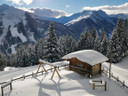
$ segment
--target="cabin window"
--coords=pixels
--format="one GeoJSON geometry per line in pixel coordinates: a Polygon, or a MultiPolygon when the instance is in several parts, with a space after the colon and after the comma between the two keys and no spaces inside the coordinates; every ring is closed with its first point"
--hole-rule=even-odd
{"type": "Polygon", "coordinates": [[[77,63],[77,66],[83,68],[83,64],[81,64],[77,63]]]}

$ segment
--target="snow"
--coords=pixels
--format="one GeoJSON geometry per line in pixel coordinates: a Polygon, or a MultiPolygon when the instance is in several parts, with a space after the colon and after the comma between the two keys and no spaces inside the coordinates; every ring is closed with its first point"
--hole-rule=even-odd
{"type": "MultiPolygon", "coordinates": [[[[104,74],[93,77],[94,80],[98,80],[102,78],[102,80],[107,81],[107,89],[108,90],[104,91],[104,87],[96,87],[96,88],[94,91],[91,84],[89,83],[90,79],[87,77],[83,75],[81,75],[75,72],[67,70],[65,68],[61,68],[58,70],[61,76],[61,78],[60,79],[56,73],[55,72],[55,77],[54,75],[53,80],[50,79],[52,75],[53,71],[50,71],[39,74],[32,77],[28,77],[23,80],[23,79],[15,81],[13,81],[12,87],[13,85],[13,89],[9,94],[9,96],[128,96],[128,89],[127,89],[119,84],[115,82],[112,80],[109,81],[108,77],[105,75],[104,74]]],[[[34,72],[35,73],[39,65],[35,65],[37,66],[33,66],[24,68],[12,68],[8,67],[7,66],[6,71],[0,72],[0,82],[4,80],[4,82],[5,81],[10,78],[10,79],[13,78],[18,77],[18,76],[34,72]],[[1,80],[2,78],[3,80],[1,80]]],[[[114,72],[119,72],[120,76],[122,75],[123,70],[121,72],[121,68],[119,68],[114,72]]],[[[122,62],[118,64],[116,64],[117,66],[112,66],[113,69],[115,67],[115,69],[120,66],[122,66],[122,62]]],[[[127,67],[123,68],[123,66],[122,69],[128,69],[128,65],[125,65],[127,61],[126,61],[124,65],[125,66],[127,66],[127,67]]],[[[45,68],[48,69],[51,67],[49,65],[45,65],[45,68]]],[[[127,77],[126,79],[125,77],[126,81],[128,81],[127,77]]],[[[105,63],[102,65],[106,64],[108,63],[105,63]]],[[[126,71],[127,73],[128,75],[128,71],[126,71]]],[[[128,57],[125,59],[125,60],[128,58],[128,57]]],[[[42,70],[41,68],[40,70],[42,70]]]]}
{"type": "Polygon", "coordinates": [[[96,51],[92,50],[81,50],[83,51],[79,51],[73,52],[68,54],[61,58],[63,59],[67,59],[76,58],[84,62],[86,62],[91,65],[92,65],[92,66],[103,62],[108,60],[108,58],[100,53],[96,51]]]}
{"type": "Polygon", "coordinates": [[[59,66],[57,67],[62,66],[69,65],[69,61],[62,61],[51,63],[41,59],[38,61],[41,62],[45,64],[47,64],[53,66],[59,66]]]}
{"type": "Polygon", "coordinates": [[[12,45],[10,46],[12,47],[10,47],[13,54],[17,53],[16,52],[15,47],[18,45],[16,44],[12,45]]]}
{"type": "MultiPolygon", "coordinates": [[[[128,55],[127,57],[123,59],[123,61],[116,64],[114,64],[112,63],[111,69],[112,67],[111,72],[112,72],[114,76],[119,77],[119,78],[121,81],[125,81],[125,83],[128,87],[128,60],[127,62],[128,59],[128,55]]],[[[109,69],[109,63],[105,62],[101,65],[104,65],[102,66],[108,69],[109,69]]]]}
{"type": "MultiPolygon", "coordinates": [[[[80,75],[75,72],[66,70],[62,68],[61,69],[59,72],[63,78],[59,79],[56,73],[55,76],[52,81],[50,78],[52,74],[51,70],[46,73],[41,74],[36,76],[27,78],[24,80],[13,82],[13,89],[9,96],[126,96],[128,95],[122,87],[116,85],[115,82],[109,81],[107,77],[103,75],[101,77],[105,79],[103,80],[106,80],[108,84],[107,85],[107,92],[106,90],[105,92],[103,87],[98,88],[97,86],[95,90],[93,90],[92,85],[89,84],[89,79],[87,77],[80,75]]],[[[98,78],[101,76],[98,76],[94,78],[98,78]]]]}
{"type": "Polygon", "coordinates": [[[34,37],[34,32],[32,32],[28,31],[28,37],[30,41],[36,42],[36,41],[34,37]]]}
{"type": "MultiPolygon", "coordinates": [[[[0,84],[1,82],[4,82],[19,76],[21,75],[27,74],[28,72],[31,72],[32,73],[32,71],[36,70],[38,68],[38,66],[31,66],[31,67],[26,67],[26,68],[16,68],[14,70],[10,70],[10,68],[7,67],[7,68],[5,68],[5,71],[2,72],[0,72],[0,84]]],[[[12,69],[12,68],[11,69],[12,69]]]]}
{"type": "Polygon", "coordinates": [[[13,37],[19,37],[20,38],[22,42],[26,42],[27,40],[25,36],[24,37],[23,33],[19,33],[17,30],[17,26],[15,29],[15,27],[11,27],[11,33],[13,37]]]}
{"type": "Polygon", "coordinates": [[[91,15],[84,15],[86,16],[81,16],[73,20],[68,22],[69,23],[64,24],[68,26],[77,22],[83,19],[85,19],[89,17],[91,15]]]}

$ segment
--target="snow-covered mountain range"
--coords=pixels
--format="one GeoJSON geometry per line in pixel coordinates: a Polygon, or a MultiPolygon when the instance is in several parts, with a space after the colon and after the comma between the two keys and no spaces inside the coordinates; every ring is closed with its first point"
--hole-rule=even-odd
{"type": "MultiPolygon", "coordinates": [[[[11,6],[5,5],[1,5],[0,8],[0,50],[5,53],[7,54],[10,53],[15,53],[15,48],[20,44],[25,43],[34,42],[40,38],[43,37],[45,37],[47,30],[49,26],[50,21],[43,19],[32,13],[29,13],[18,9],[11,6]]],[[[72,37],[77,38],[78,35],[73,33],[73,31],[69,30],[65,25],[55,22],[54,25],[56,32],[58,36],[62,35],[66,35],[68,34],[74,36],[72,37]]]]}
{"type": "MultiPolygon", "coordinates": [[[[0,6],[0,50],[5,53],[7,54],[10,53],[15,53],[15,49],[19,44],[32,42],[36,42],[39,38],[47,36],[46,35],[46,33],[49,26],[50,21],[54,21],[54,25],[56,32],[58,36],[62,35],[66,35],[68,34],[72,36],[77,40],[78,40],[81,33],[82,32],[87,28],[91,31],[94,27],[96,28],[99,34],[100,34],[101,27],[102,28],[104,28],[106,33],[107,33],[108,37],[110,37],[113,29],[115,26],[119,18],[121,17],[126,19],[128,16],[123,14],[111,15],[106,14],[104,11],[100,10],[99,11],[85,10],[78,13],[73,14],[70,16],[62,16],[59,18],[44,17],[44,15],[41,15],[48,11],[48,13],[50,12],[54,15],[62,14],[61,13],[56,13],[56,11],[50,10],[31,9],[31,11],[34,11],[34,13],[29,13],[25,11],[18,9],[12,6],[9,6],[4,4],[0,6]]],[[[64,15],[63,11],[62,13],[63,15],[64,15]]]]}
{"type": "Polygon", "coordinates": [[[113,29],[115,26],[119,18],[121,17],[126,19],[128,15],[120,14],[122,15],[116,14],[118,15],[109,15],[104,12],[105,11],[100,10],[96,11],[90,10],[85,10],[83,11],[82,11],[78,13],[73,14],[70,16],[63,16],[59,18],[55,18],[43,17],[42,18],[53,21],[61,23],[69,27],[69,28],[74,30],[74,31],[79,33],[79,34],[85,30],[85,28],[88,28],[90,31],[95,27],[100,34],[100,30],[103,28],[104,28],[108,36],[110,37],[113,29]]]}

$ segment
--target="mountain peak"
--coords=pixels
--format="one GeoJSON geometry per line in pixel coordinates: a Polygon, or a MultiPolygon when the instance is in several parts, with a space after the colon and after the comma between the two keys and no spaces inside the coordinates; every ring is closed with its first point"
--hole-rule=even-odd
{"type": "Polygon", "coordinates": [[[0,13],[2,13],[10,8],[10,6],[6,4],[2,4],[1,6],[0,4],[0,13]]]}

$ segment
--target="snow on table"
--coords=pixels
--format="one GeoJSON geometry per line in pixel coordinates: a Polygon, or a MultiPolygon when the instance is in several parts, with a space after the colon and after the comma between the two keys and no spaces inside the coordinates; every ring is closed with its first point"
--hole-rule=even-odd
{"type": "Polygon", "coordinates": [[[121,87],[120,87],[113,82],[108,80],[106,77],[107,76],[102,76],[103,79],[107,81],[107,91],[104,91],[104,88],[100,87],[101,88],[95,88],[97,89],[93,90],[91,85],[89,83],[89,79],[84,76],[80,75],[75,72],[66,70],[61,68],[60,74],[61,73],[63,78],[61,79],[60,80],[56,74],[53,80],[49,79],[50,75],[51,77],[51,72],[46,73],[36,76],[35,76],[32,78],[28,78],[24,80],[15,82],[13,82],[13,89],[11,93],[10,92],[10,96],[128,96],[128,94],[126,94],[126,91],[121,87]]]}
{"type": "Polygon", "coordinates": [[[41,59],[39,59],[39,62],[41,62],[45,64],[47,64],[54,67],[59,67],[69,65],[69,61],[60,61],[52,63],[46,61],[41,59]]]}

